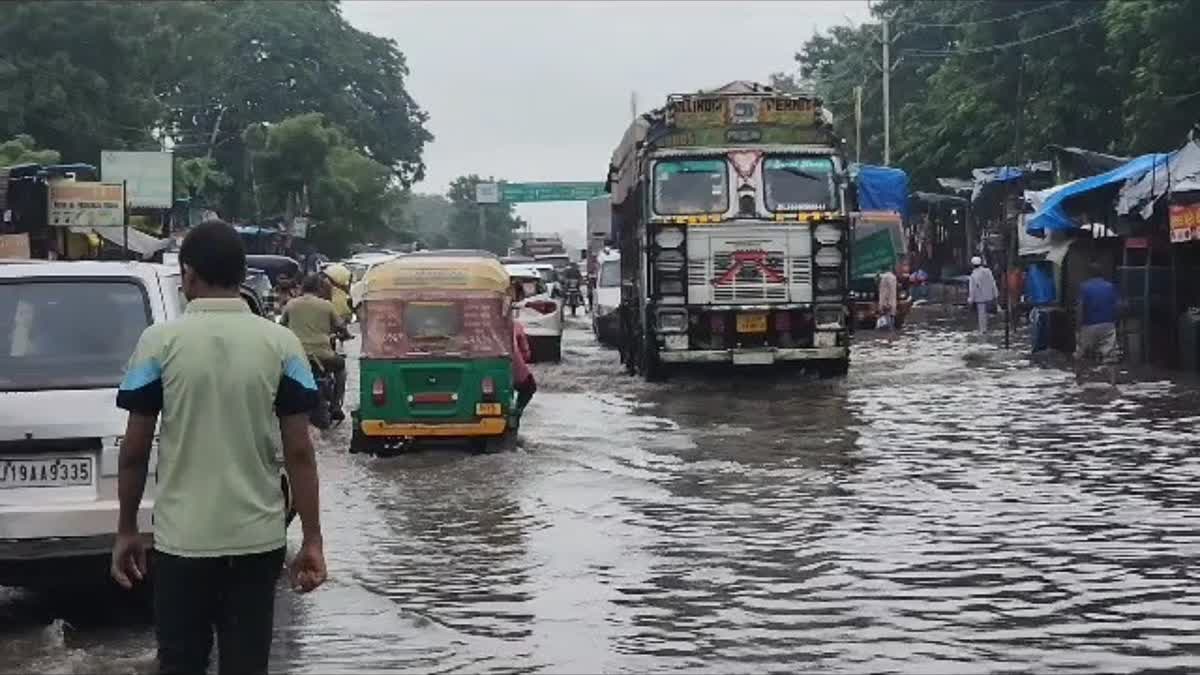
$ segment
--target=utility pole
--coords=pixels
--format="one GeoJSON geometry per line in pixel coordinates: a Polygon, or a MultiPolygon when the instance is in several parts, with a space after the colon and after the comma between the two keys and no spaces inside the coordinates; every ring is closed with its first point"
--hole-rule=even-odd
{"type": "Polygon", "coordinates": [[[861,135],[862,129],[862,106],[863,86],[859,85],[854,88],[855,100],[855,151],[856,163],[861,163],[861,155],[862,139],[861,135]]]}
{"type": "MultiPolygon", "coordinates": [[[[1013,154],[1015,168],[1023,173],[1017,180],[1016,191],[1020,204],[1023,200],[1024,175],[1022,165],[1023,144],[1022,140],[1024,99],[1024,67],[1025,57],[1023,53],[1018,57],[1017,90],[1015,103],[1014,140],[1013,154]]],[[[1013,249],[1020,237],[1013,237],[1014,227],[1010,227],[1005,218],[1003,222],[1005,235],[1003,239],[1005,248],[1004,259],[1004,275],[1003,286],[1005,294],[1005,349],[1010,347],[1012,321],[1014,316],[1013,306],[1013,291],[1010,287],[1010,274],[1013,249]]],[[[1007,215],[1007,203],[1010,198],[1010,190],[1005,188],[1005,212],[1007,215]]],[[[1015,220],[1018,225],[1022,222],[1022,210],[1018,209],[1015,220]]]]}
{"type": "Polygon", "coordinates": [[[890,49],[891,41],[890,36],[889,19],[885,16],[882,20],[882,85],[883,107],[884,149],[883,162],[884,166],[890,166],[890,151],[891,147],[890,134],[890,76],[891,72],[890,49]]]}
{"type": "Polygon", "coordinates": [[[883,162],[884,166],[890,166],[891,150],[890,107],[890,79],[891,75],[903,60],[903,56],[893,63],[891,59],[891,45],[904,33],[891,34],[890,17],[883,17],[881,21],[882,35],[882,62],[869,59],[881,73],[882,79],[884,147],[883,162]]]}

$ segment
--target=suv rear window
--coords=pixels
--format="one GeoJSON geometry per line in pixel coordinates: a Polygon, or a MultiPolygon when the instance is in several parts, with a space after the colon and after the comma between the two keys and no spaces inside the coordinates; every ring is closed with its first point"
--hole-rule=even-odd
{"type": "Polygon", "coordinates": [[[131,281],[89,280],[22,280],[17,282],[0,283],[0,390],[26,390],[115,387],[119,384],[128,361],[142,332],[151,322],[147,295],[140,285],[131,281]]]}

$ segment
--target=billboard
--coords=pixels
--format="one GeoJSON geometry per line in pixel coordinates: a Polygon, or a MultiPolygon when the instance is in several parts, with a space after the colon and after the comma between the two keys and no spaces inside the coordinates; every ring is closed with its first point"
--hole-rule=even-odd
{"type": "Polygon", "coordinates": [[[125,222],[125,205],[123,185],[97,182],[80,182],[68,180],[50,182],[48,189],[48,202],[47,223],[51,226],[123,226],[125,222]]]}
{"type": "Polygon", "coordinates": [[[106,150],[101,152],[101,180],[107,183],[125,183],[130,207],[139,208],[171,208],[174,202],[173,187],[173,154],[168,152],[149,151],[147,152],[106,150]]]}

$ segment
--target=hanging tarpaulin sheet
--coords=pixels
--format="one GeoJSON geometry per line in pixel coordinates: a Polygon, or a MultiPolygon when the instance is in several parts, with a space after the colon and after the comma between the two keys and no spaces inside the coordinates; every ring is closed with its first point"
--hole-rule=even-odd
{"type": "Polygon", "coordinates": [[[1080,226],[1065,212],[1064,204],[1067,200],[1089,192],[1141,177],[1152,170],[1165,171],[1169,155],[1158,153],[1141,156],[1109,172],[1075,181],[1047,198],[1044,204],[1027,223],[1027,231],[1036,236],[1048,231],[1070,231],[1080,226]]]}
{"type": "Polygon", "coordinates": [[[1169,192],[1200,191],[1200,147],[1190,140],[1184,147],[1173,153],[1165,169],[1151,170],[1138,178],[1130,179],[1121,190],[1118,198],[1117,213],[1123,215],[1129,214],[1137,208],[1143,220],[1149,220],[1153,214],[1155,201],[1169,192]]]}
{"type": "Polygon", "coordinates": [[[859,208],[864,211],[889,211],[897,213],[907,218],[909,186],[907,173],[900,169],[870,165],[858,165],[855,178],[858,195],[859,208]]]}

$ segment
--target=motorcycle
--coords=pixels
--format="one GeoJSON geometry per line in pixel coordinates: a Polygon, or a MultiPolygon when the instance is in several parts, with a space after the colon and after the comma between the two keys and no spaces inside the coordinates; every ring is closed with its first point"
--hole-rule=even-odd
{"type": "Polygon", "coordinates": [[[580,281],[576,278],[568,278],[565,280],[566,298],[566,304],[570,307],[571,315],[575,317],[577,309],[583,304],[583,299],[580,287],[580,281]]]}
{"type": "MultiPolygon", "coordinates": [[[[323,365],[320,360],[310,356],[309,361],[317,388],[318,398],[318,404],[309,414],[310,424],[319,430],[324,431],[332,427],[336,421],[343,419],[339,414],[341,410],[342,401],[337,400],[336,394],[337,388],[337,373],[323,365]]],[[[330,337],[330,343],[335,352],[344,358],[344,350],[341,345],[346,341],[353,339],[353,335],[343,328],[342,332],[330,337]]]]}

